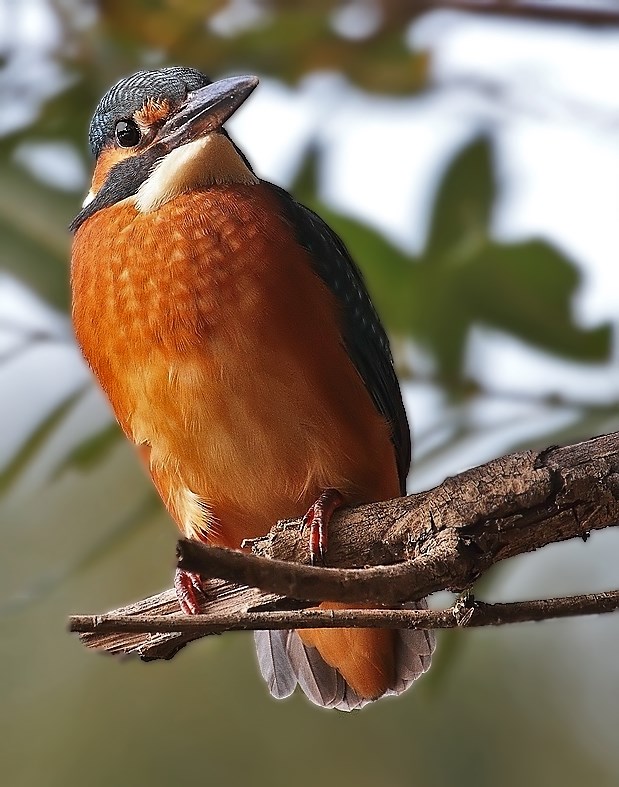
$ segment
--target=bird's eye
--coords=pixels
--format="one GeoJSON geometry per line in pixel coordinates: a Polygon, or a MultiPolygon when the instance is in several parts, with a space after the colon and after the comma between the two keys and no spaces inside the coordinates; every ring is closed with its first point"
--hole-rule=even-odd
{"type": "Polygon", "coordinates": [[[139,127],[133,120],[123,120],[117,122],[115,126],[115,138],[117,143],[122,147],[128,148],[136,146],[140,142],[141,134],[139,127]]]}

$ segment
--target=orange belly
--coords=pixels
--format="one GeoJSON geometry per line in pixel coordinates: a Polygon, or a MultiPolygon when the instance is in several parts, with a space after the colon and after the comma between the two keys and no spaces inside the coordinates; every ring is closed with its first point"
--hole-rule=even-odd
{"type": "MultiPolygon", "coordinates": [[[[325,488],[336,487],[350,504],[394,497],[400,493],[395,458],[387,424],[378,412],[343,347],[334,297],[313,271],[307,253],[298,245],[290,228],[277,217],[275,204],[267,186],[218,187],[178,197],[153,213],[139,214],[129,202],[97,212],[77,231],[72,258],[73,314],[77,338],[129,438],[149,453],[151,475],[167,507],[183,534],[238,548],[242,539],[264,534],[277,519],[301,516],[325,488]]],[[[392,633],[381,632],[386,643],[392,633]]]]}

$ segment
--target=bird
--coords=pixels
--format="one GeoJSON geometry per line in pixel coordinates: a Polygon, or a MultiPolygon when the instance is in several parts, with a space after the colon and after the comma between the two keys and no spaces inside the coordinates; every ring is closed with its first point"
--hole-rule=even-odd
{"type": "MultiPolygon", "coordinates": [[[[411,455],[410,431],[387,336],[359,271],[342,240],[320,217],[281,188],[259,177],[223,125],[259,85],[256,76],[236,76],[214,81],[194,68],[174,66],[137,72],[116,82],[98,103],[87,134],[95,164],[90,190],[70,228],[74,233],[71,257],[72,317],[76,339],[127,437],[136,447],[169,514],[185,537],[238,550],[244,540],[264,535],[277,520],[302,517],[311,524],[313,557],[324,558],[332,515],[336,509],[405,495],[411,455]]],[[[254,632],[259,668],[273,697],[285,698],[298,686],[314,704],[351,711],[387,695],[400,694],[429,667],[435,642],[430,631],[344,629],[254,632]]],[[[199,612],[204,590],[200,577],[177,568],[174,584],[182,610],[199,612]]],[[[286,132],[266,116],[272,134],[286,132]]]]}

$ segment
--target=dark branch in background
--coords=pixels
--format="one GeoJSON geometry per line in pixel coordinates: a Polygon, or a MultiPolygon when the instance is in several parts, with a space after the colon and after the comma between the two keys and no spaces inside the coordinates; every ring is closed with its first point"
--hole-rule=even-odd
{"type": "Polygon", "coordinates": [[[0,318],[0,332],[4,332],[9,334],[15,338],[15,342],[8,348],[0,354],[0,364],[9,362],[18,357],[25,351],[32,347],[45,343],[56,343],[67,344],[71,342],[71,335],[67,332],[66,336],[50,330],[41,328],[33,328],[15,321],[8,319],[0,318]]]}
{"type": "MultiPolygon", "coordinates": [[[[317,625],[317,613],[298,611],[321,599],[345,602],[370,602],[387,606],[414,600],[439,590],[465,591],[491,566],[507,558],[573,537],[587,538],[592,530],[614,526],[619,520],[619,432],[566,447],[516,453],[465,472],[424,493],[343,511],[335,516],[331,529],[327,558],[331,568],[309,567],[308,536],[300,521],[278,522],[266,537],[252,541],[253,555],[184,541],[179,542],[179,566],[237,584],[216,581],[209,584],[210,597],[199,623],[179,617],[148,627],[151,634],[126,633],[128,626],[144,625],[143,620],[121,625],[123,633],[109,633],[116,621],[103,618],[73,618],[71,624],[95,633],[81,635],[87,645],[117,652],[137,652],[148,658],[168,658],[191,639],[227,629],[291,625],[292,617],[260,616],[256,613],[296,613],[295,625],[317,625]]],[[[474,605],[472,620],[493,623],[610,611],[616,608],[617,592],[566,599],[526,602],[514,605],[474,605]]],[[[453,624],[454,610],[428,613],[378,610],[362,618],[360,611],[327,612],[319,625],[405,625],[424,619],[429,626],[446,627],[453,624]]],[[[172,590],[163,594],[115,612],[111,616],[171,615],[179,612],[172,590]]]]}
{"type": "Polygon", "coordinates": [[[420,13],[440,9],[445,9],[476,13],[507,18],[518,18],[539,21],[573,23],[590,26],[615,26],[619,24],[619,7],[614,8],[609,4],[587,2],[580,5],[549,2],[542,3],[499,0],[414,0],[420,13]]]}

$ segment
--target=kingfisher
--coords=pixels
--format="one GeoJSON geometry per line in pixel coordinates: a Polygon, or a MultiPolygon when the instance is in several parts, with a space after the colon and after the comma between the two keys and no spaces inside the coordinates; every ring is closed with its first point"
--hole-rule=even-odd
{"type": "MultiPolygon", "coordinates": [[[[168,67],[141,71],[120,80],[101,98],[89,127],[89,144],[96,161],[90,191],[71,227],[74,233],[71,264],[72,316],[77,341],[128,439],[135,445],[169,514],[185,537],[238,550],[244,540],[264,535],[277,520],[303,517],[310,526],[311,552],[316,560],[324,556],[330,519],[335,509],[404,495],[411,456],[409,427],[387,337],[359,271],[342,241],[322,219],[279,187],[259,178],[223,126],[259,84],[255,76],[240,76],[214,81],[191,67],[168,67]]],[[[350,711],[386,695],[401,693],[428,668],[435,643],[430,631],[343,629],[254,632],[259,666],[273,697],[286,698],[298,687],[318,706],[350,711]]],[[[201,577],[178,569],[174,583],[181,608],[189,614],[199,611],[203,593],[201,577]]],[[[346,606],[324,601],[326,608],[346,606]]]]}

